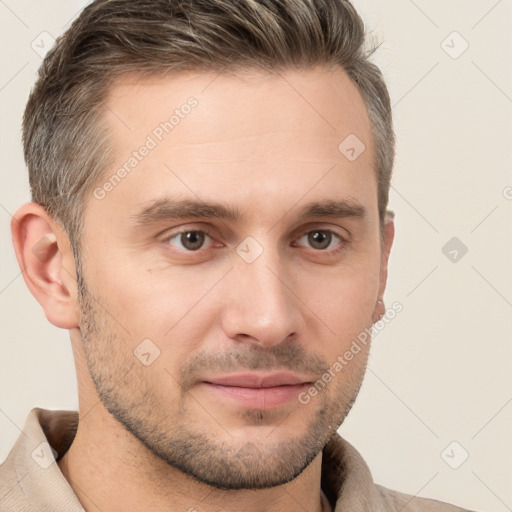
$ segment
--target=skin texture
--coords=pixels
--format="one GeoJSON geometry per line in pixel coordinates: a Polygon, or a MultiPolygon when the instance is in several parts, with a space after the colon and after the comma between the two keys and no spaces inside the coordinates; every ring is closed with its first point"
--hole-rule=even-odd
{"type": "Polygon", "coordinates": [[[52,323],[70,331],[78,378],[80,423],[74,443],[58,464],[88,512],[102,510],[292,511],[300,504],[308,511],[321,511],[321,449],[348,413],[362,382],[368,354],[367,346],[307,404],[300,403],[296,395],[321,378],[360,333],[385,313],[381,302],[387,276],[387,263],[393,238],[393,221],[386,222],[381,238],[370,126],[362,98],[343,71],[320,68],[271,74],[253,71],[237,75],[190,73],[161,78],[126,77],[112,87],[103,119],[111,134],[112,163],[98,187],[107,192],[91,196],[85,212],[79,287],[74,261],[65,232],[41,207],[30,202],[18,211],[13,222],[13,239],[25,280],[52,323]],[[273,406],[271,394],[257,393],[257,399],[245,402],[208,383],[217,378],[242,373],[268,377],[278,371],[295,376],[305,387],[288,390],[293,397],[273,406]],[[204,208],[199,217],[170,218],[150,207],[166,200],[222,205],[240,218],[215,218],[204,208]],[[114,187],[103,186],[150,137],[157,143],[114,187]],[[314,214],[299,216],[307,204],[345,201],[353,215],[314,214]],[[352,162],[338,150],[339,143],[355,133],[367,149],[352,162]],[[159,140],[154,130],[192,97],[197,101],[193,108],[180,110],[179,122],[159,140]]]}

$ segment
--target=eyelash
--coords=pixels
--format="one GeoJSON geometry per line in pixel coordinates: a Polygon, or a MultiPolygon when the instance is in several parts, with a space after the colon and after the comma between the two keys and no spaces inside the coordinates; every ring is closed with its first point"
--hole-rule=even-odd
{"type": "MultiPolygon", "coordinates": [[[[181,235],[188,233],[203,233],[212,240],[214,239],[210,232],[206,229],[185,229],[165,237],[163,241],[171,245],[170,242],[173,239],[181,237],[181,235]]],[[[184,252],[195,253],[205,249],[202,247],[195,251],[191,250],[182,249],[178,249],[184,252]]]]}
{"type": "Polygon", "coordinates": [[[316,229],[310,229],[302,233],[296,240],[299,240],[311,233],[320,232],[326,234],[330,234],[333,238],[337,239],[338,243],[334,249],[317,249],[311,248],[315,253],[322,254],[327,254],[332,255],[336,254],[343,249],[347,243],[347,240],[338,233],[334,231],[329,229],[324,229],[318,228],[316,229]]]}
{"type": "MultiPolygon", "coordinates": [[[[318,249],[310,248],[316,253],[334,255],[341,251],[348,244],[348,240],[335,231],[328,229],[314,228],[301,232],[295,239],[294,244],[308,234],[315,232],[321,232],[330,235],[338,240],[337,246],[333,249],[318,249]]],[[[202,233],[214,241],[214,238],[210,232],[206,229],[185,229],[167,236],[162,240],[171,246],[170,241],[173,239],[179,239],[183,234],[190,233],[202,233]]],[[[189,254],[198,253],[206,248],[202,247],[196,250],[180,249],[179,250],[189,254]]]]}

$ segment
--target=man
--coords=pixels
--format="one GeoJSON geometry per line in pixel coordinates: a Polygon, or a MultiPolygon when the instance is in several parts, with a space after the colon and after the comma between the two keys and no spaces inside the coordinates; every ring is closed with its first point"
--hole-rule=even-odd
{"type": "Polygon", "coordinates": [[[363,334],[393,311],[384,307],[387,265],[394,234],[392,215],[386,213],[394,147],[389,97],[379,70],[367,60],[362,22],[349,2],[338,0],[239,1],[215,0],[98,0],[87,7],[45,60],[24,116],[24,146],[34,201],[19,208],[12,222],[14,247],[26,282],[52,324],[70,331],[79,387],[79,412],[33,410],[16,445],[0,469],[0,510],[133,511],[455,511],[461,508],[392,491],[377,486],[359,453],[335,433],[356,399],[364,374],[370,342],[363,334]]]}

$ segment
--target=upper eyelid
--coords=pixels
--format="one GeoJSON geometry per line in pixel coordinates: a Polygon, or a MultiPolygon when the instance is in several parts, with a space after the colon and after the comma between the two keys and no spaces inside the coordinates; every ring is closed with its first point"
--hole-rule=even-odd
{"type": "Polygon", "coordinates": [[[342,235],[335,230],[330,228],[316,227],[309,227],[309,228],[299,231],[299,235],[301,233],[303,234],[298,236],[302,236],[305,234],[316,231],[329,232],[336,235],[341,237],[342,235]]]}
{"type": "Polygon", "coordinates": [[[194,232],[198,232],[208,234],[206,235],[211,236],[209,231],[205,229],[182,229],[182,230],[171,233],[165,235],[165,238],[173,238],[177,236],[185,233],[194,232]]]}
{"type": "Polygon", "coordinates": [[[181,234],[189,232],[205,232],[208,236],[212,237],[211,233],[211,229],[205,226],[197,227],[187,227],[177,226],[173,228],[168,228],[160,232],[157,237],[165,240],[169,239],[181,234]]]}
{"type": "Polygon", "coordinates": [[[164,236],[161,241],[173,248],[170,250],[180,253],[188,254],[192,255],[197,254],[205,254],[201,251],[210,250],[214,247],[211,246],[215,243],[215,239],[208,233],[204,230],[196,229],[186,229],[164,236]],[[171,244],[171,240],[176,238],[185,233],[194,232],[203,232],[210,239],[205,241],[206,247],[201,247],[196,250],[190,250],[177,247],[171,244]]]}
{"type": "Polygon", "coordinates": [[[294,241],[309,233],[315,231],[319,231],[328,232],[333,234],[338,237],[341,241],[346,242],[350,241],[350,234],[344,230],[340,226],[339,230],[334,229],[330,227],[325,227],[311,226],[299,231],[291,237],[294,241]],[[343,230],[344,233],[340,233],[340,230],[343,230]]]}
{"type": "Polygon", "coordinates": [[[344,237],[335,231],[328,229],[309,229],[302,234],[297,237],[294,238],[294,241],[297,241],[311,232],[318,231],[328,232],[337,237],[338,241],[338,245],[344,245],[348,243],[348,239],[344,237]]]}
{"type": "MultiPolygon", "coordinates": [[[[296,241],[310,232],[317,230],[331,233],[340,239],[340,241],[345,242],[350,241],[350,235],[341,227],[337,230],[331,227],[327,227],[315,225],[311,225],[293,230],[292,234],[287,238],[292,242],[296,241]],[[345,233],[338,232],[342,229],[345,233]]],[[[163,232],[164,234],[158,237],[163,241],[167,241],[184,233],[197,231],[205,233],[211,240],[216,240],[215,234],[212,234],[213,229],[211,229],[207,226],[201,226],[199,227],[176,227],[177,231],[172,231],[168,229],[163,232]]],[[[315,222],[310,224],[316,224],[315,222]]]]}
{"type": "Polygon", "coordinates": [[[177,231],[170,234],[165,235],[163,238],[164,241],[168,241],[177,237],[185,233],[194,232],[198,232],[203,233],[212,240],[214,240],[214,238],[211,234],[210,232],[205,229],[182,229],[184,230],[177,231]]]}

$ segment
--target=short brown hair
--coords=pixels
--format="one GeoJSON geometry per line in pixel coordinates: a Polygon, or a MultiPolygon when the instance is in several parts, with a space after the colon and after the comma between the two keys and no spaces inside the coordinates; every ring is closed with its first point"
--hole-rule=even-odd
{"type": "Polygon", "coordinates": [[[126,72],[150,75],[189,70],[212,71],[245,69],[278,70],[289,68],[302,69],[320,65],[341,66],[357,86],[366,104],[376,148],[375,165],[378,178],[378,200],[380,220],[384,220],[394,158],[394,136],[389,95],[380,70],[367,59],[372,51],[365,48],[364,23],[348,0],[97,0],[85,9],[46,57],[39,71],[39,76],[26,108],[23,126],[24,152],[29,171],[32,200],[42,205],[66,230],[76,255],[79,247],[82,215],[90,192],[106,170],[108,155],[108,137],[99,122],[110,84],[126,72]]]}

